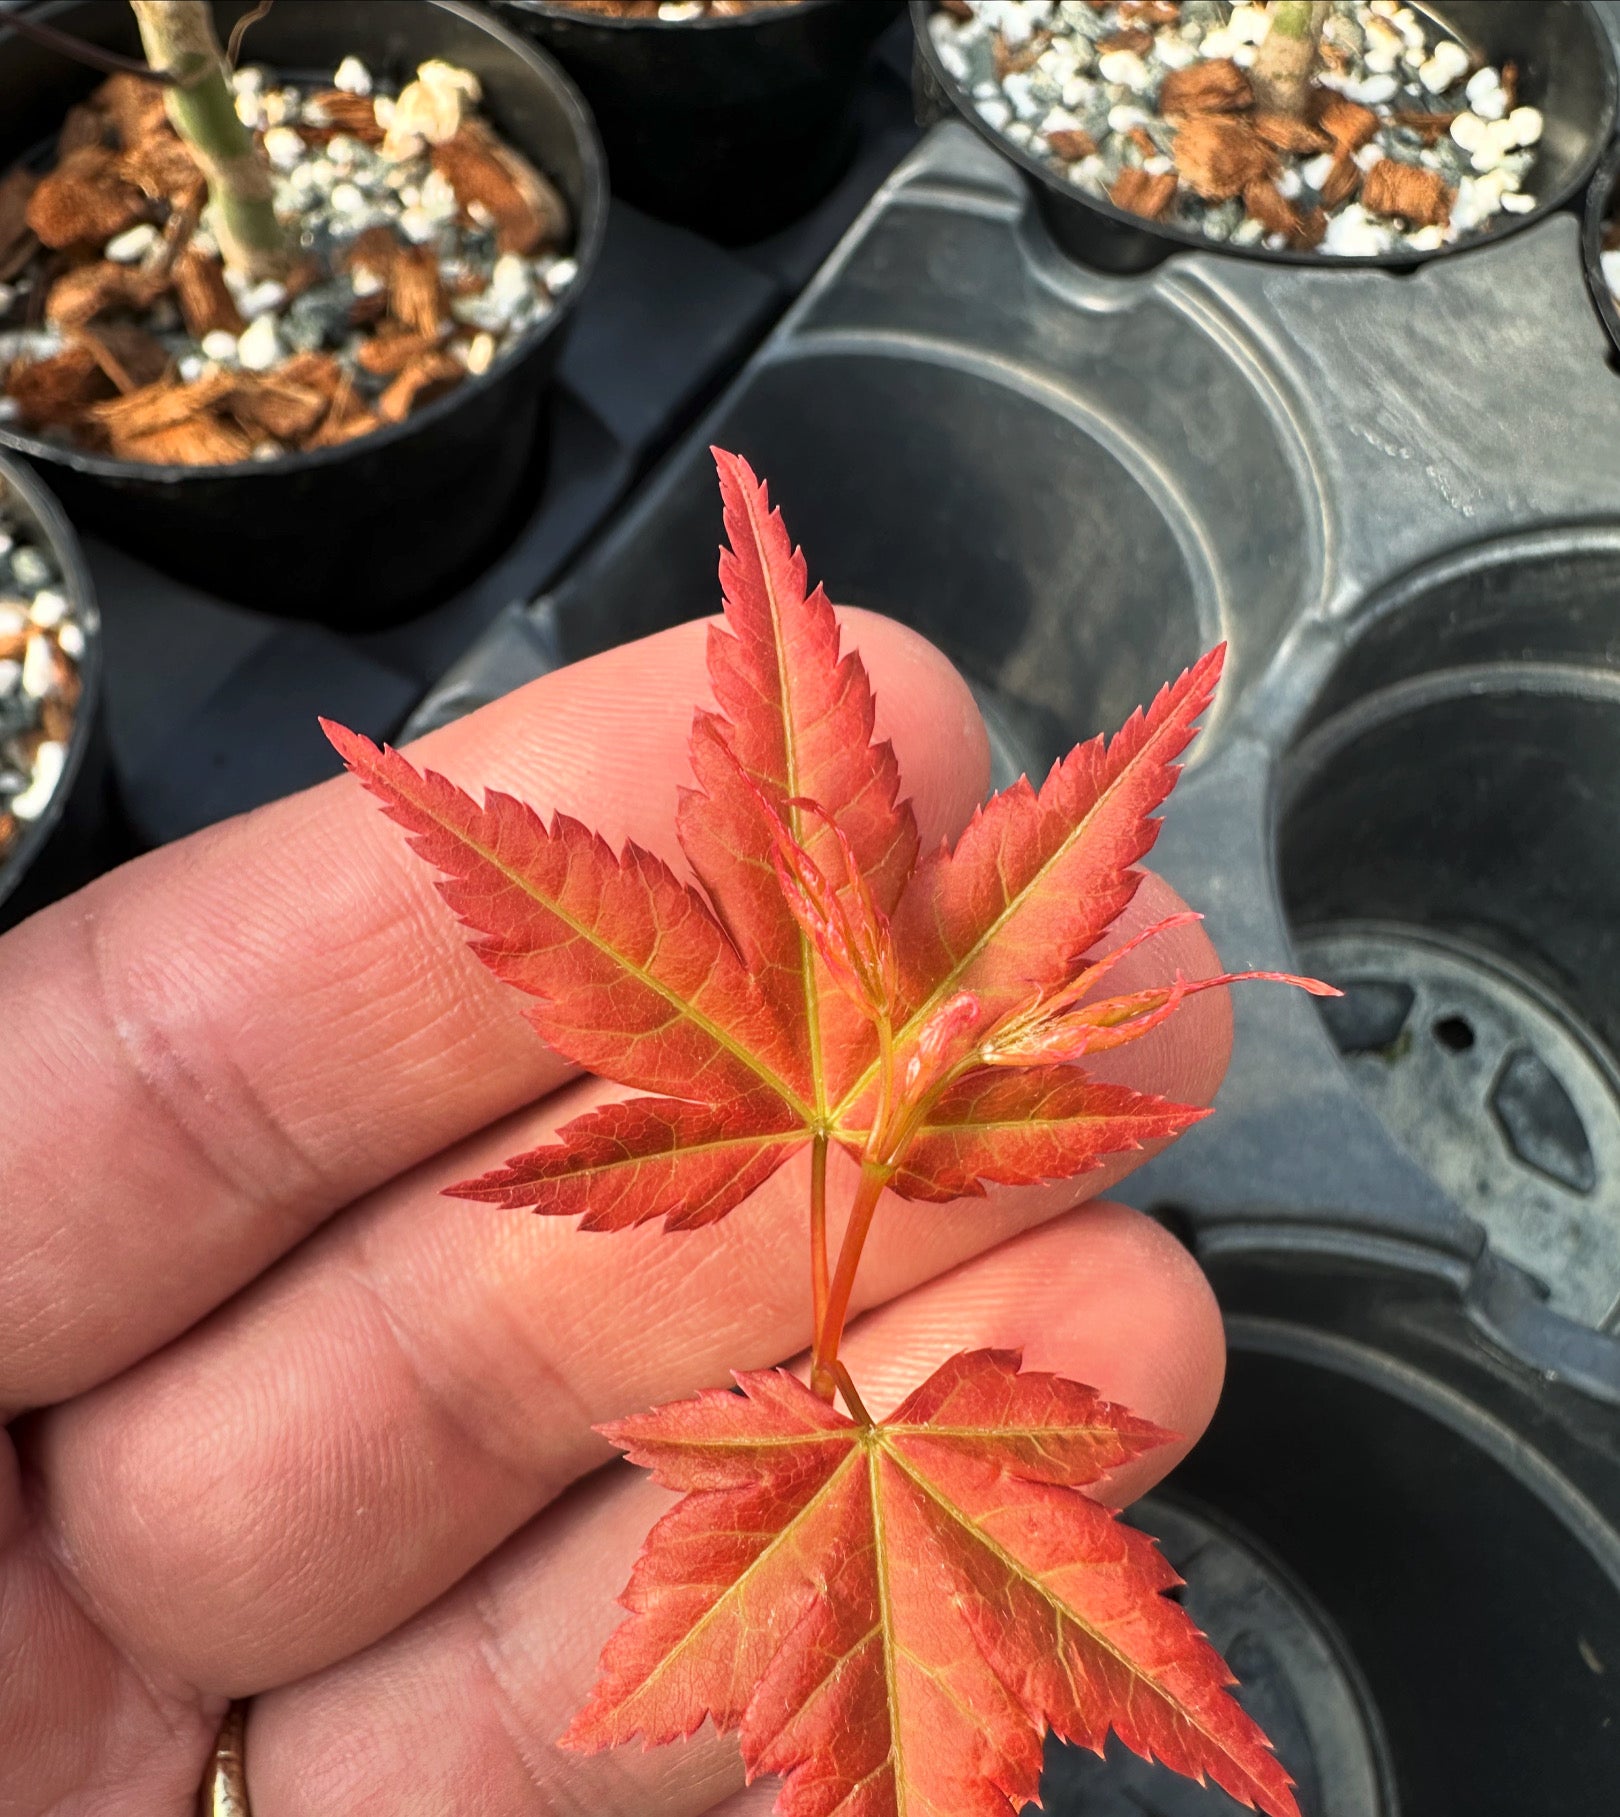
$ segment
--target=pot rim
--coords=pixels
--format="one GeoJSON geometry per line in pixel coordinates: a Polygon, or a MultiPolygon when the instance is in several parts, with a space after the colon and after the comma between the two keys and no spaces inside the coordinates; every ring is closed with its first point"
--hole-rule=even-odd
{"type": "Polygon", "coordinates": [[[1601,265],[1602,237],[1608,222],[1620,172],[1620,138],[1612,142],[1598,166],[1587,192],[1582,229],[1582,261],[1586,279],[1596,311],[1610,339],[1613,351],[1620,355],[1620,307],[1604,279],[1601,265]]]}
{"type": "MultiPolygon", "coordinates": [[[[339,446],[279,455],[275,458],[199,466],[122,460],[35,436],[0,422],[0,448],[99,478],[178,484],[222,478],[245,481],[321,471],[427,432],[471,398],[503,382],[512,366],[564,327],[599,258],[606,227],[608,189],[605,155],[589,109],[574,83],[551,57],[506,28],[494,14],[462,0],[425,0],[434,10],[451,14],[488,33],[529,66],[530,73],[553,93],[574,135],[581,155],[583,195],[572,254],[578,268],[574,279],[546,318],[502,349],[486,372],[465,378],[452,391],[404,419],[339,446]]],[[[0,55],[7,41],[4,14],[0,11],[0,55]]]]}
{"type": "Polygon", "coordinates": [[[499,5],[530,16],[587,28],[615,32],[717,32],[752,28],[843,4],[845,0],[793,0],[789,6],[758,9],[744,14],[707,15],[691,19],[667,20],[653,16],[628,16],[582,12],[558,0],[496,0],[499,5]]]}
{"type": "Polygon", "coordinates": [[[100,618],[91,575],[77,536],[56,498],[27,464],[0,451],[0,501],[11,499],[21,506],[21,520],[54,559],[86,639],[84,652],[77,661],[81,690],[62,774],[43,813],[24,830],[16,846],[0,862],[0,906],[13,893],[58,825],[82,769],[100,703],[102,676],[102,644],[100,618]]]}
{"type": "Polygon", "coordinates": [[[916,43],[932,77],[949,97],[958,114],[990,146],[1044,186],[1058,200],[1080,206],[1111,223],[1164,245],[1166,256],[1179,250],[1202,251],[1225,257],[1317,270],[1383,269],[1408,274],[1433,260],[1474,252],[1533,225],[1567,205],[1589,180],[1614,129],[1620,84],[1613,47],[1591,0],[1573,0],[1585,17],[1603,76],[1603,123],[1566,182],[1531,211],[1511,218],[1511,224],[1472,234],[1456,244],[1425,251],[1412,249],[1373,255],[1338,256],[1291,249],[1271,250],[1261,245],[1237,247],[1190,230],[1154,222],[1124,210],[1058,178],[1050,168],[983,122],[970,98],[941,62],[926,23],[936,10],[936,0],[908,0],[916,43]]]}

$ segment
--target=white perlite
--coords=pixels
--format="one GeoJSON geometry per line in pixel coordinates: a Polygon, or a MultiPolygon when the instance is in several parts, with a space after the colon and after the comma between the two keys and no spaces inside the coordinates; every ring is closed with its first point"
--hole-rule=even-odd
{"type": "Polygon", "coordinates": [[[373,91],[373,81],[370,71],[358,57],[351,55],[341,60],[334,74],[333,86],[339,90],[361,96],[370,96],[373,91]]]}
{"type": "Polygon", "coordinates": [[[104,255],[110,261],[121,264],[137,264],[158,246],[160,236],[157,229],[149,223],[140,223],[109,239],[104,248],[104,255]]]}
{"type": "Polygon", "coordinates": [[[253,321],[237,340],[236,357],[247,371],[262,372],[270,370],[283,356],[284,351],[277,330],[276,318],[272,315],[263,314],[253,321]]]}
{"type": "Polygon", "coordinates": [[[304,159],[304,142],[301,136],[290,127],[276,126],[268,129],[263,136],[263,145],[267,157],[274,168],[283,171],[291,171],[304,159]]]}

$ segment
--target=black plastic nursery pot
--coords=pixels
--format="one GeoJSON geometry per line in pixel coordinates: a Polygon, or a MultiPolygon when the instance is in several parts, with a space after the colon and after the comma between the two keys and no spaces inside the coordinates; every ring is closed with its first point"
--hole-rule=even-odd
{"type": "Polygon", "coordinates": [[[918,50],[928,87],[1030,180],[1040,212],[1059,247],[1097,269],[1122,272],[1147,270],[1178,250],[1198,249],[1236,258],[1330,269],[1361,267],[1405,269],[1515,233],[1571,203],[1590,176],[1607,142],[1615,116],[1617,88],[1614,56],[1603,23],[1587,0],[1455,0],[1413,7],[1469,50],[1495,64],[1510,59],[1517,67],[1519,100],[1542,111],[1546,122],[1535,172],[1539,199],[1534,210],[1452,245],[1425,252],[1408,248],[1374,256],[1332,256],[1314,252],[1220,243],[1176,226],[1151,222],[1076,188],[1039,159],[995,131],[979,115],[970,96],[943,66],[927,26],[937,0],[909,0],[918,50]]]}
{"type": "Polygon", "coordinates": [[[1601,262],[1605,239],[1616,208],[1616,183],[1620,176],[1620,140],[1616,140],[1604,156],[1587,191],[1582,244],[1583,265],[1594,305],[1612,344],[1614,361],[1620,362],[1620,307],[1604,275],[1601,262]]]}
{"type": "Polygon", "coordinates": [[[1620,1001],[1614,982],[1620,945],[1620,630],[1615,611],[1620,542],[1612,528],[1591,527],[1462,550],[1408,576],[1367,603],[1356,639],[1303,712],[1278,768],[1275,877],[1301,963],[1344,987],[1346,997],[1323,1008],[1346,1074],[1407,1153],[1489,1232],[1497,1250],[1544,1282],[1554,1308],[1602,1331],[1620,1331],[1620,1230],[1612,1199],[1620,1167],[1620,1001]]]}
{"type": "MultiPolygon", "coordinates": [[[[484,11],[458,0],[368,0],[361,6],[322,0],[280,0],[246,37],[244,57],[293,74],[329,75],[345,55],[356,54],[380,77],[401,84],[428,58],[472,69],[483,85],[485,110],[495,128],[555,182],[571,206],[579,274],[550,315],[480,374],[406,419],[342,446],[220,468],[128,463],[0,426],[0,440],[46,470],[76,522],[177,577],[237,603],[359,630],[398,621],[442,597],[498,549],[538,482],[548,389],[569,323],[598,253],[605,221],[606,183],[600,148],[584,105],[566,76],[484,11]]],[[[101,81],[99,73],[7,32],[0,15],[0,166],[49,144],[67,108],[101,81]]],[[[42,20],[93,43],[138,56],[140,40],[125,0],[69,0],[33,9],[42,20]]],[[[215,8],[222,35],[249,8],[232,0],[215,8]]]]}
{"type": "MultiPolygon", "coordinates": [[[[1264,1618],[1252,1592],[1247,1622],[1227,1614],[1228,1656],[1239,1676],[1281,1708],[1277,1744],[1288,1755],[1290,1714],[1279,1678],[1292,1689],[1294,1712],[1315,1711],[1317,1740],[1293,1756],[1303,1809],[1320,1817],[1413,1817],[1452,1811],[1486,1817],[1601,1817],[1620,1782],[1620,1464],[1601,1415],[1581,1393],[1509,1358],[1484,1327],[1475,1285],[1415,1248],[1228,1230],[1200,1249],[1226,1313],[1231,1360],[1222,1401],[1210,1430],[1172,1481],[1173,1491],[1211,1509],[1250,1545],[1281,1591],[1292,1585],[1338,1663],[1343,1689],[1331,1690],[1319,1666],[1302,1668],[1285,1622],[1264,1618]],[[1363,1715],[1359,1735],[1344,1718],[1321,1720],[1349,1706],[1363,1715]]],[[[1196,1557],[1187,1566],[1192,1601],[1206,1566],[1196,1557]]]]}
{"type": "MultiPolygon", "coordinates": [[[[94,872],[94,849],[107,817],[108,758],[102,695],[102,649],[97,608],[90,575],[76,537],[57,502],[24,463],[0,456],[0,526],[21,534],[47,557],[55,571],[54,585],[65,594],[86,642],[77,663],[81,690],[61,776],[43,812],[28,823],[0,863],[0,929],[9,928],[32,911],[82,883],[94,872]]],[[[0,562],[0,597],[5,595],[4,564],[0,562]]]]}
{"type": "MultiPolygon", "coordinates": [[[[934,338],[951,306],[941,299],[939,323],[895,337],[836,327],[757,367],[709,438],[747,453],[838,600],[906,620],[948,654],[970,684],[990,731],[994,786],[1041,775],[1084,736],[1116,724],[1221,635],[1215,596],[1228,586],[1247,603],[1246,621],[1229,626],[1231,671],[1241,674],[1276,637],[1300,580],[1280,535],[1298,525],[1284,448],[1223,354],[1201,340],[1174,351],[1175,322],[1110,316],[1091,345],[1050,313],[1041,325],[1047,353],[1108,389],[1092,418],[1056,411],[1037,384],[1006,384],[996,364],[934,338]],[[1134,446],[1110,430],[1109,419],[1141,397],[1132,368],[1168,357],[1200,405],[1194,424],[1171,398],[1150,433],[1133,424],[1134,446]],[[1272,498],[1278,540],[1255,536],[1247,505],[1259,493],[1272,498]],[[1106,607],[1087,614],[1068,609],[1079,588],[1106,607]],[[1182,515],[1196,497],[1196,530],[1182,515]]],[[[713,553],[717,521],[711,460],[695,438],[555,598],[557,637],[569,660],[716,609],[713,553]]],[[[909,247],[893,267],[854,273],[853,285],[904,283],[909,247]]],[[[951,257],[968,272],[982,251],[970,227],[959,233],[951,257]]],[[[923,291],[921,313],[937,313],[923,291]]]]}
{"type": "MultiPolygon", "coordinates": [[[[1195,1623],[1239,1673],[1238,1698],[1267,1734],[1296,1784],[1301,1808],[1310,1817],[1396,1817],[1396,1775],[1378,1710],[1340,1631],[1312,1591],[1252,1529],[1174,1481],[1131,1506],[1125,1519],[1152,1536],[1185,1585],[1175,1594],[1195,1623]]],[[[1049,1740],[1041,1788],[1042,1808],[1052,1817],[1234,1817],[1241,1807],[1219,1790],[1184,1779],[1111,1741],[1104,1756],[1049,1740]]]]}
{"type": "MultiPolygon", "coordinates": [[[[1466,1290],[1416,1253],[1375,1255],[1371,1245],[1341,1244],[1336,1253],[1249,1232],[1217,1243],[1203,1256],[1226,1310],[1230,1366],[1211,1429],[1167,1485],[1129,1511],[1188,1581],[1181,1600],[1238,1673],[1241,1700],[1272,1737],[1309,1817],[1423,1817],[1434,1811],[1484,1817],[1601,1817],[1620,1778],[1620,1710],[1612,1679],[1620,1638],[1620,1473],[1614,1453],[1593,1452],[1581,1399],[1505,1358],[1476,1321],[1466,1290]]],[[[1111,1745],[1105,1762],[1078,1750],[1050,1748],[1042,1802],[1057,1817],[1235,1817],[1238,1805],[1111,1745]]]]}
{"type": "Polygon", "coordinates": [[[800,216],[831,189],[850,161],[856,138],[855,101],[870,46],[900,10],[900,0],[808,0],[741,13],[682,20],[593,14],[553,0],[499,0],[508,18],[558,59],[589,101],[606,146],[613,193],[642,210],[730,245],[755,240],[800,216]]]}

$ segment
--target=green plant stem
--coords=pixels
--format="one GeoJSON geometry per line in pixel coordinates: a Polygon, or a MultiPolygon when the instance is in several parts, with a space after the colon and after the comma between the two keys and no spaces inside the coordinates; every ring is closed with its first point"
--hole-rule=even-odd
{"type": "Polygon", "coordinates": [[[237,115],[227,65],[213,28],[209,0],[131,0],[149,64],[176,79],[165,91],[167,110],[175,129],[191,148],[208,182],[214,228],[225,264],[254,280],[284,276],[294,256],[291,241],[273,212],[271,174],[249,131],[237,115]]]}
{"type": "Polygon", "coordinates": [[[1276,0],[1271,12],[1269,32],[1281,38],[1305,39],[1314,38],[1327,10],[1326,0],[1276,0]]]}
{"type": "Polygon", "coordinates": [[[828,1297],[827,1307],[817,1334],[811,1382],[837,1380],[834,1370],[847,1317],[856,1273],[879,1198],[893,1170],[868,1161],[863,1164],[828,1297]]]}
{"type": "Polygon", "coordinates": [[[1324,0],[1277,0],[1272,7],[1267,35],[1260,45],[1250,77],[1257,105],[1263,111],[1282,113],[1293,118],[1304,118],[1319,52],[1321,30],[1329,10],[1324,0]]]}

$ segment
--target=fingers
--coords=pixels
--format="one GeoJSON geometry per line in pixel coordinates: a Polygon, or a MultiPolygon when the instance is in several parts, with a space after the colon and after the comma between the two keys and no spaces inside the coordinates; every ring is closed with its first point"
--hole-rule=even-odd
{"type": "Polygon", "coordinates": [[[125,1812],[178,1817],[191,1806],[205,1750],[222,1704],[208,1705],[187,1688],[135,1672],[86,1616],[40,1534],[29,1529],[17,1459],[5,1434],[0,1437],[0,1817],[87,1816],[93,1812],[125,1812]]]}
{"type": "MultiPolygon", "coordinates": [[[[558,1084],[565,1072],[521,1019],[518,1002],[465,949],[424,867],[352,780],[342,778],[143,858],[0,939],[0,1001],[5,1004],[9,1139],[0,1154],[0,1196],[8,1221],[0,1268],[0,1412],[60,1400],[111,1374],[186,1328],[351,1199],[558,1084]]],[[[504,787],[547,811],[564,807],[618,842],[632,836],[673,861],[676,785],[691,779],[685,750],[694,702],[708,701],[702,625],[689,624],[561,671],[421,742],[411,753],[471,788],[504,787]]],[[[967,690],[946,661],[914,634],[889,621],[853,612],[845,620],[875,679],[880,733],[893,739],[926,839],[954,834],[983,793],[987,764],[984,730],[967,690]]]]}
{"type": "MultiPolygon", "coordinates": [[[[591,1478],[408,1628],[320,1677],[256,1701],[249,1739],[250,1785],[256,1817],[435,1817],[447,1810],[478,1810],[490,1817],[589,1811],[596,1817],[693,1817],[718,1805],[726,1817],[764,1817],[773,1787],[743,1794],[735,1743],[705,1730],[691,1742],[644,1752],[632,1747],[592,1758],[562,1753],[552,1743],[588,1691],[601,1645],[622,1614],[613,1604],[647,1529],[671,1499],[637,1474],[616,1467],[591,1478]]],[[[903,1297],[852,1329],[845,1354],[874,1412],[886,1411],[950,1354],[982,1345],[1023,1345],[1027,1364],[1079,1378],[1192,1440],[1213,1411],[1224,1363],[1219,1318],[1204,1280],[1187,1253],[1152,1222],[1120,1207],[1099,1205],[1062,1218],[903,1297]]],[[[1184,1446],[1142,1459],[1117,1489],[1135,1495],[1158,1479],[1184,1446]]]]}
{"type": "MultiPolygon", "coordinates": [[[[196,1331],[106,1386],[40,1419],[34,1445],[44,1513],[91,1609],[132,1655],[212,1691],[251,1692],[342,1659],[426,1605],[552,1497],[607,1455],[589,1426],[793,1354],[810,1341],[805,1165],[790,1165],[720,1225],[672,1237],[655,1226],[610,1235],[440,1197],[441,1187],[542,1138],[604,1086],[587,1081],[384,1189],[196,1331]]],[[[858,1282],[857,1305],[873,1307],[1108,1186],[1140,1156],[1124,1156],[1080,1181],[1035,1187],[942,1207],[889,1200],[880,1209],[858,1282]]],[[[1224,993],[1209,992],[1135,1047],[1132,1083],[1207,1103],[1223,1073],[1231,1029],[1224,993]]],[[[1116,974],[1122,991],[1175,970],[1207,976],[1217,960],[1196,925],[1132,953],[1116,974]]],[[[1119,938],[1179,906],[1167,887],[1148,878],[1119,938]]],[[[829,1175],[831,1205],[848,1204],[852,1169],[841,1158],[829,1175]]]]}

